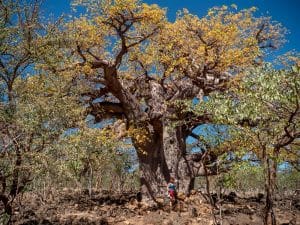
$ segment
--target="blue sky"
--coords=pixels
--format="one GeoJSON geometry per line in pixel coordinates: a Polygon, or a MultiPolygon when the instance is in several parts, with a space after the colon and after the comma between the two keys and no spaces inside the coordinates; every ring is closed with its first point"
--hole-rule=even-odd
{"type": "MultiPolygon", "coordinates": [[[[169,20],[175,20],[176,12],[181,9],[186,8],[192,13],[196,14],[200,17],[206,15],[207,10],[212,7],[215,6],[227,5],[236,4],[239,9],[248,8],[254,6],[259,9],[257,15],[269,15],[275,20],[283,24],[289,31],[289,33],[286,38],[289,41],[275,54],[282,54],[288,51],[294,50],[300,53],[300,31],[299,27],[300,23],[300,0],[144,0],[144,2],[152,4],[154,3],[159,5],[168,9],[168,16],[169,20]]],[[[67,14],[71,12],[70,7],[71,0],[45,0],[43,7],[43,9],[46,15],[53,14],[54,17],[57,17],[62,14],[67,14]]]]}

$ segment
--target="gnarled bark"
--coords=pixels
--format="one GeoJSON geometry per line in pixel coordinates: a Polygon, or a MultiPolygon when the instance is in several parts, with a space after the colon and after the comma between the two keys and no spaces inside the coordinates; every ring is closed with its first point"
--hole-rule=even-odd
{"type": "Polygon", "coordinates": [[[166,194],[168,180],[169,182],[170,177],[174,177],[177,181],[177,190],[188,196],[193,187],[195,178],[200,170],[194,168],[197,159],[199,164],[202,158],[192,157],[186,152],[185,140],[186,135],[181,126],[174,127],[167,123],[159,121],[153,128],[151,134],[149,131],[148,141],[140,143],[133,137],[133,142],[138,154],[140,169],[141,192],[146,196],[153,199],[155,202],[157,197],[160,197],[166,194]]]}

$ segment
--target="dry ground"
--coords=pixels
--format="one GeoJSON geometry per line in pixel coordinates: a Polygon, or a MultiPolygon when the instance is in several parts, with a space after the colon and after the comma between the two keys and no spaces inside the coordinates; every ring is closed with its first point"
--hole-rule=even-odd
{"type": "MultiPolygon", "coordinates": [[[[195,193],[179,203],[177,209],[172,211],[167,207],[159,208],[150,206],[144,203],[138,203],[134,193],[118,195],[113,195],[106,192],[95,192],[91,199],[85,191],[64,190],[44,199],[40,196],[28,193],[22,197],[22,201],[17,201],[15,208],[15,214],[13,218],[13,224],[18,225],[82,225],[86,224],[97,225],[103,225],[107,224],[118,225],[194,225],[208,225],[213,224],[210,205],[206,203],[205,198],[199,193],[195,193]]],[[[262,224],[261,216],[263,211],[263,200],[254,196],[250,198],[241,198],[241,196],[230,195],[223,198],[221,208],[215,211],[218,219],[224,225],[247,225],[258,225],[262,224]]],[[[289,224],[293,225],[300,224],[300,201],[298,196],[277,200],[276,211],[279,225],[285,225],[289,224]]]]}

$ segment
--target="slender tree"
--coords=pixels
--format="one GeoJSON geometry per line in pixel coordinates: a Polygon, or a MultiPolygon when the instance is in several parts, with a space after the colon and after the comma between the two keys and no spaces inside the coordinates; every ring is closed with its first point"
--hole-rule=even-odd
{"type": "Polygon", "coordinates": [[[26,2],[6,0],[1,0],[0,3],[0,86],[0,155],[2,160],[8,150],[13,149],[12,155],[14,155],[12,163],[12,171],[9,173],[5,170],[8,162],[5,162],[0,168],[0,181],[1,185],[0,194],[0,200],[3,204],[5,213],[12,216],[12,202],[18,194],[30,180],[29,176],[25,173],[21,174],[20,168],[22,164],[22,148],[19,141],[22,137],[22,133],[14,120],[14,114],[16,111],[16,102],[14,86],[17,79],[23,75],[26,70],[33,62],[32,48],[38,26],[39,1],[26,2]]]}

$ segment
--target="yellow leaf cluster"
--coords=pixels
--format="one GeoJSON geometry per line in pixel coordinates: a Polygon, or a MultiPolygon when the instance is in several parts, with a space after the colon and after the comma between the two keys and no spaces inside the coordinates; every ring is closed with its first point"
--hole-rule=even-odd
{"type": "Polygon", "coordinates": [[[71,44],[79,46],[82,50],[86,50],[93,47],[97,46],[97,50],[103,52],[103,49],[106,43],[105,37],[107,34],[107,27],[103,26],[97,23],[99,22],[96,18],[90,21],[87,17],[82,17],[66,25],[67,33],[69,37],[71,44]]]}
{"type": "Polygon", "coordinates": [[[148,142],[149,140],[149,135],[150,135],[148,131],[146,129],[142,128],[138,128],[130,127],[127,132],[128,136],[134,138],[134,141],[139,145],[143,145],[143,144],[148,142]]]}
{"type": "Polygon", "coordinates": [[[165,75],[176,74],[186,75],[187,73],[191,76],[201,76],[205,67],[212,74],[217,74],[239,68],[239,70],[252,64],[262,53],[261,46],[265,40],[269,40],[275,45],[279,45],[282,41],[284,31],[279,24],[273,24],[269,18],[255,18],[253,14],[255,8],[239,11],[223,6],[224,7],[211,9],[206,17],[200,18],[185,11],[180,13],[176,21],[165,25],[161,33],[153,39],[152,43],[147,48],[146,55],[141,56],[146,65],[155,64],[161,64],[165,69],[165,75]],[[264,30],[259,32],[263,25],[264,30]]]}

